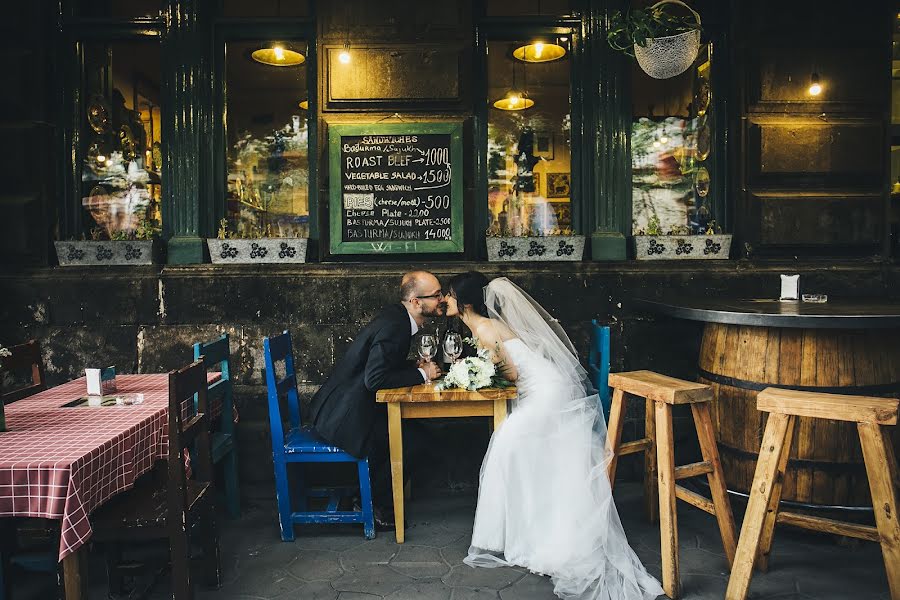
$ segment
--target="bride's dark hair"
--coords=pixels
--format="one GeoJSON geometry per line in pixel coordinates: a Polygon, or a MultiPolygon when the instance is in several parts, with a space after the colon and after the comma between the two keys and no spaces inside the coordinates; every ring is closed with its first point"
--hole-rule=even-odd
{"type": "Polygon", "coordinates": [[[470,271],[465,273],[457,275],[450,279],[448,286],[451,294],[456,300],[459,306],[460,313],[465,305],[471,305],[473,309],[477,314],[487,317],[488,313],[484,298],[484,288],[490,283],[484,274],[474,271],[470,271]]]}

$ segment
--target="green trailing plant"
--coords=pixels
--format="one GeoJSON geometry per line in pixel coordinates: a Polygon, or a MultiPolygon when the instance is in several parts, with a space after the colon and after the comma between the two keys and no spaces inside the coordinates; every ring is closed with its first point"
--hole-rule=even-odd
{"type": "Polygon", "coordinates": [[[139,222],[137,227],[134,232],[134,238],[137,240],[150,240],[158,238],[161,234],[161,226],[154,220],[143,218],[139,222]]]}
{"type": "MultiPolygon", "coordinates": [[[[691,235],[690,228],[686,225],[679,225],[671,227],[667,232],[663,233],[658,216],[653,215],[649,217],[647,227],[638,231],[635,235],[648,236],[660,236],[664,235],[671,236],[686,236],[691,235]]],[[[715,220],[710,220],[707,225],[698,235],[718,235],[723,233],[721,226],[718,225],[715,220]]]]}
{"type": "Polygon", "coordinates": [[[612,15],[606,40],[613,49],[624,52],[630,56],[634,56],[633,48],[635,44],[646,48],[649,39],[671,36],[693,30],[702,30],[701,25],[694,19],[693,15],[679,16],[673,14],[663,5],[646,9],[631,9],[625,12],[617,11],[612,15]]]}

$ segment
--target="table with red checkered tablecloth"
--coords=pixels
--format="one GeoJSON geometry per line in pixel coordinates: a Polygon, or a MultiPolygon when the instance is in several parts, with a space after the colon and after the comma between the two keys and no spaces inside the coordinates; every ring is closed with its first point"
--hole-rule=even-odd
{"type": "MultiPolygon", "coordinates": [[[[116,494],[132,487],[137,477],[150,470],[155,460],[168,458],[168,374],[117,375],[117,393],[143,393],[144,401],[138,405],[94,407],[61,407],[85,395],[87,382],[82,378],[44,391],[6,406],[7,432],[0,433],[0,517],[37,517],[61,520],[60,561],[77,549],[92,535],[88,518],[92,511],[116,494]]],[[[218,373],[209,375],[211,383],[219,378],[218,373]]]]}

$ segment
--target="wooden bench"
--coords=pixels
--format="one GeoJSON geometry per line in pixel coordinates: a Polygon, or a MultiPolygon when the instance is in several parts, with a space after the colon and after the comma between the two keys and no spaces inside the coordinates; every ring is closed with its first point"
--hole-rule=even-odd
{"type": "Polygon", "coordinates": [[[892,600],[900,600],[900,525],[897,520],[898,499],[897,494],[898,470],[891,441],[883,426],[897,425],[899,400],[890,398],[841,395],[773,388],[766,388],[757,396],[757,410],[769,413],[738,545],[736,557],[726,592],[727,600],[742,600],[746,598],[754,565],[764,572],[767,568],[776,522],[813,530],[837,534],[881,543],[892,600]],[[797,417],[828,419],[856,423],[863,454],[875,515],[876,527],[779,510],[781,493],[797,417]]]}
{"type": "Polygon", "coordinates": [[[707,385],[677,379],[649,371],[635,371],[609,374],[609,384],[613,391],[611,410],[608,428],[607,446],[613,455],[607,469],[610,482],[614,486],[617,461],[620,456],[640,452],[644,453],[645,461],[644,481],[646,510],[651,521],[660,520],[663,589],[671,599],[678,598],[679,589],[678,541],[676,499],[680,499],[716,516],[729,566],[734,562],[736,540],[736,530],[722,471],[710,415],[711,388],[707,385]],[[703,461],[675,467],[674,460],[672,405],[690,404],[700,444],[703,461]],[[645,438],[622,444],[621,439],[624,422],[626,393],[645,399],[645,438]],[[712,501],[675,483],[678,480],[700,475],[707,475],[712,497],[712,501]]]}

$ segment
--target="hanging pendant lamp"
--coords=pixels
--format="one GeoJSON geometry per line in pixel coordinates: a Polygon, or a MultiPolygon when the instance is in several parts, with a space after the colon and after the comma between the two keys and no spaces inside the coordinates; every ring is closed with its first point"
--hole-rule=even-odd
{"type": "Polygon", "coordinates": [[[251,53],[251,57],[257,62],[270,66],[283,67],[295,66],[303,64],[306,60],[303,54],[292,49],[284,43],[275,42],[270,45],[255,50],[251,53]]]}
{"type": "Polygon", "coordinates": [[[513,52],[513,57],[520,61],[530,63],[543,63],[558,60],[566,55],[566,49],[562,46],[558,44],[559,39],[550,41],[538,39],[531,43],[516,48],[513,52]]]}
{"type": "MultiPolygon", "coordinates": [[[[528,63],[542,63],[554,61],[560,59],[566,55],[566,49],[559,42],[563,41],[567,38],[544,39],[539,37],[529,44],[522,45],[513,51],[513,57],[520,61],[528,63]]],[[[540,0],[538,0],[537,7],[538,16],[541,16],[541,7],[540,0]]]]}
{"type": "Polygon", "coordinates": [[[528,97],[527,86],[527,79],[522,90],[519,90],[516,85],[515,63],[512,68],[513,81],[512,86],[504,97],[493,102],[493,106],[498,109],[508,111],[515,111],[524,110],[532,107],[535,103],[532,99],[528,97]]]}

